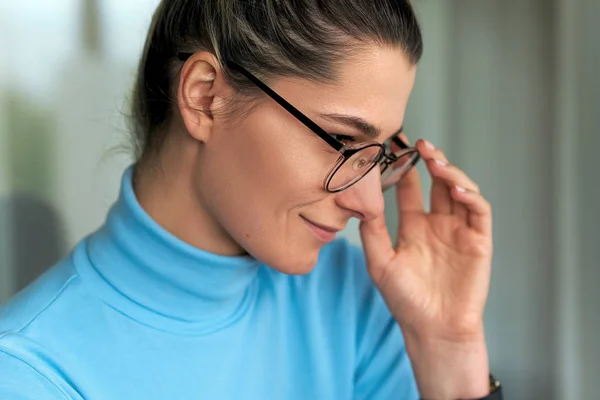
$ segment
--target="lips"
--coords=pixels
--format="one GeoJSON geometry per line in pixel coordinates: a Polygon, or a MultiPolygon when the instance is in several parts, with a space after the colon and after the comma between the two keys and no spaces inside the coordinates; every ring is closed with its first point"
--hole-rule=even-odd
{"type": "Polygon", "coordinates": [[[303,216],[301,216],[309,228],[310,231],[321,241],[326,243],[330,242],[335,239],[336,235],[341,229],[335,228],[330,227],[325,225],[319,224],[310,220],[303,216]]]}

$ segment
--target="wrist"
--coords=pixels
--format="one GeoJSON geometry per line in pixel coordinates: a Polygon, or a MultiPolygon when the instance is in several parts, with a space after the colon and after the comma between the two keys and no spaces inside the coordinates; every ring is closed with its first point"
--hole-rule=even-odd
{"type": "Polygon", "coordinates": [[[428,400],[473,399],[482,398],[488,396],[490,392],[489,375],[489,361],[484,336],[467,340],[455,341],[427,337],[408,333],[405,337],[406,348],[410,358],[421,397],[428,400]]]}

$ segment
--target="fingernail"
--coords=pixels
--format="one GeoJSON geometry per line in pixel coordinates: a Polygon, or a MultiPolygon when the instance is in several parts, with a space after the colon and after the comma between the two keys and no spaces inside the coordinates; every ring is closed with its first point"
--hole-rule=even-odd
{"type": "Polygon", "coordinates": [[[458,191],[462,193],[465,193],[466,191],[466,189],[460,186],[455,186],[458,191]]]}
{"type": "Polygon", "coordinates": [[[435,150],[436,148],[432,143],[427,140],[424,140],[424,142],[427,148],[432,149],[430,150],[435,150]]]}
{"type": "Polygon", "coordinates": [[[442,166],[446,166],[448,163],[444,161],[439,159],[435,159],[435,161],[438,165],[442,166]]]}

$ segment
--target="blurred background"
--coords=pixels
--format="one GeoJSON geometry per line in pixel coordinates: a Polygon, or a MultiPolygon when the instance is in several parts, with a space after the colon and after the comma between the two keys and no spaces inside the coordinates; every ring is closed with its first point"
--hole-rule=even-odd
{"type": "MultiPolygon", "coordinates": [[[[600,366],[600,291],[600,177],[596,157],[600,144],[600,0],[415,0],[425,38],[425,51],[405,123],[410,138],[426,137],[447,152],[451,162],[466,170],[477,182],[494,207],[495,255],[491,290],[486,315],[486,325],[492,370],[503,382],[507,399],[600,399],[596,382],[600,366]]],[[[115,200],[122,171],[131,161],[127,131],[128,97],[151,15],[159,0],[32,0],[18,1],[0,0],[0,304],[67,253],[75,243],[100,225],[110,204],[115,200]]],[[[392,198],[386,199],[389,225],[393,233],[397,217],[392,198]]],[[[355,222],[344,233],[351,241],[360,244],[355,222]]]]}

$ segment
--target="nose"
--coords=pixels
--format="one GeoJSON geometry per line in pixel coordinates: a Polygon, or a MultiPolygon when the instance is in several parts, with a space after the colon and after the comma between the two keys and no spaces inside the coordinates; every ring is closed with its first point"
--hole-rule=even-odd
{"type": "Polygon", "coordinates": [[[340,207],[350,211],[358,218],[362,220],[371,220],[382,214],[384,210],[384,199],[381,186],[381,176],[379,167],[375,167],[366,175],[363,178],[347,189],[336,194],[336,202],[340,207]]]}

